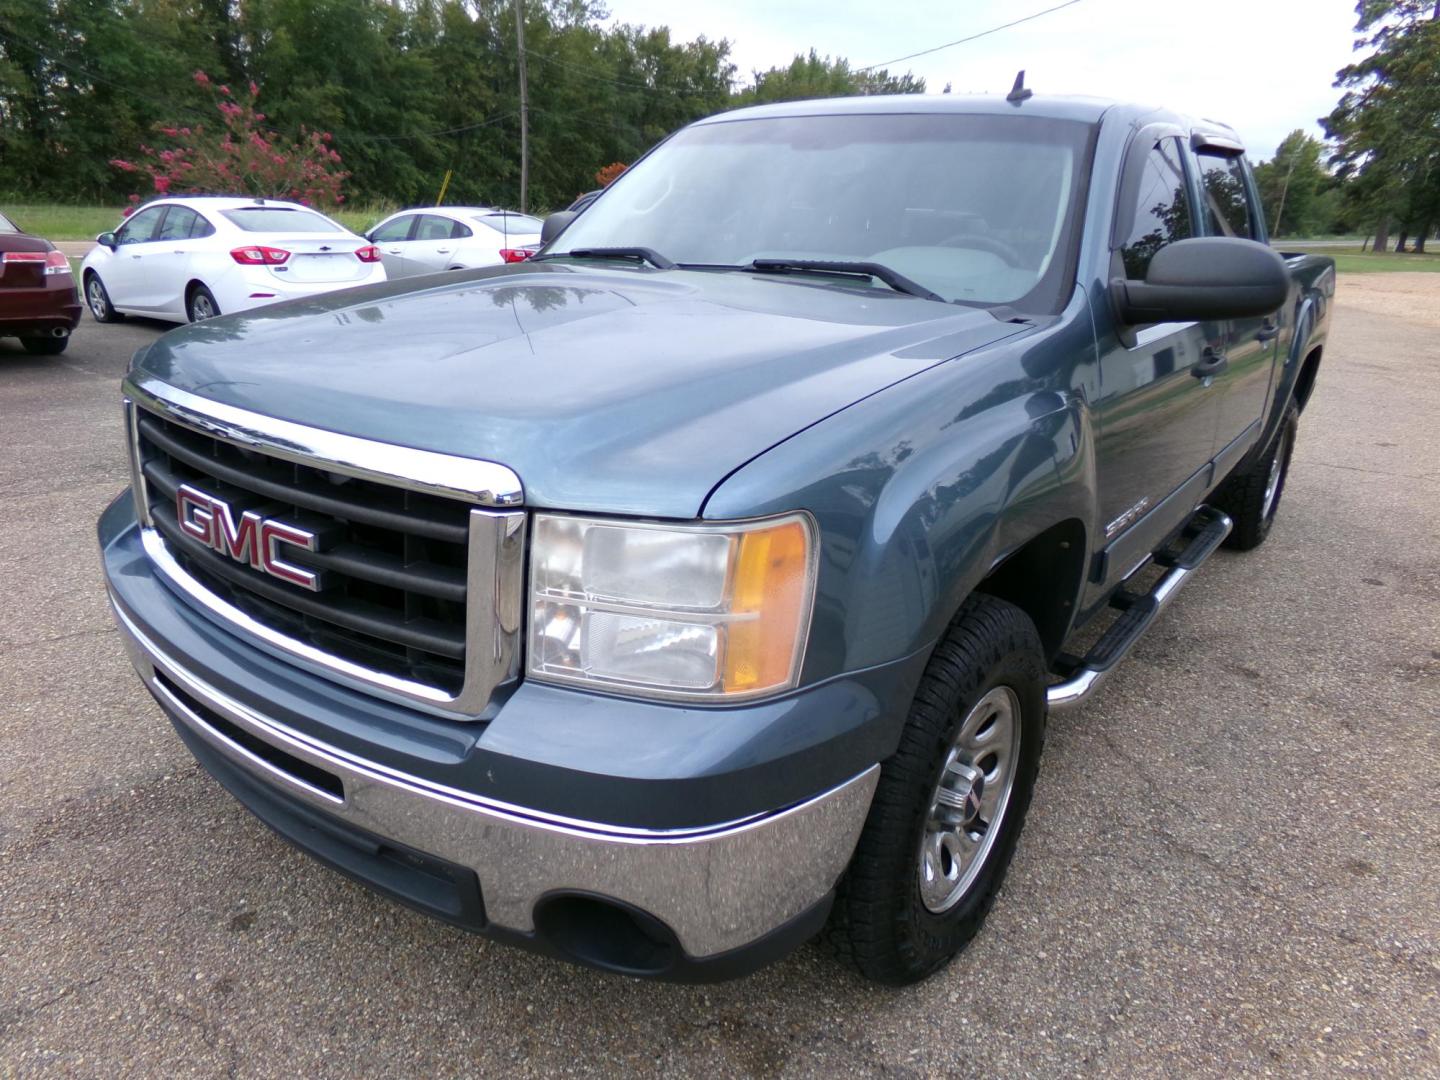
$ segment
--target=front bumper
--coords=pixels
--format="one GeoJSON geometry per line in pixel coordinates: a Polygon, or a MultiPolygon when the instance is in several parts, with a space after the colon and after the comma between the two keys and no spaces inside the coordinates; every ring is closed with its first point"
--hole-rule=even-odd
{"type": "MultiPolygon", "coordinates": [[[[185,602],[147,574],[145,564],[125,555],[123,542],[106,547],[106,571],[118,626],[139,674],[201,763],[254,812],[288,839],[369,885],[445,919],[498,938],[611,970],[682,979],[704,979],[739,975],[784,953],[817,931],[866,818],[879,773],[873,764],[821,793],[776,809],[713,825],[653,828],[580,820],[505,802],[398,768],[302,727],[290,713],[282,720],[265,702],[264,666],[257,653],[250,694],[216,676],[153,628],[175,628],[177,612],[156,609],[185,602]]],[[[189,642],[208,663],[204,641],[189,642]]]]}

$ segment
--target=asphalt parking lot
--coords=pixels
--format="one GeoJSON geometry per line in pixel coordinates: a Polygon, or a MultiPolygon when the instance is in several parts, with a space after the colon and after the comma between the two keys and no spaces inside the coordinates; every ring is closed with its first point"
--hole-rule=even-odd
{"type": "Polygon", "coordinates": [[[93,546],[93,520],[125,482],[116,384],[131,352],[165,329],[157,324],[83,325],[64,356],[43,360],[0,345],[0,946],[0,1075],[244,1075],[517,1074],[834,1075],[1279,1074],[1440,1075],[1440,341],[1440,273],[1342,279],[1332,339],[1301,433],[1279,523],[1262,550],[1212,560],[1091,706],[1053,721],[1035,806],[1001,899],[976,944],[937,979],[900,992],[865,985],[813,947],[743,982],[696,988],[634,982],[583,971],[486,943],[379,899],[291,850],[232,801],[192,761],[130,671],[107,610],[93,546]]]}

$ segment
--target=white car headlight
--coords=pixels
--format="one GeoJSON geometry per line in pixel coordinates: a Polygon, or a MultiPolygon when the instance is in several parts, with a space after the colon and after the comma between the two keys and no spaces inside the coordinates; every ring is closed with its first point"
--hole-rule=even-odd
{"type": "Polygon", "coordinates": [[[797,683],[813,601],[817,547],[810,518],[802,513],[736,524],[669,526],[541,513],[536,515],[531,554],[531,612],[527,672],[538,678],[674,699],[723,701],[751,697],[791,688],[797,683]]]}

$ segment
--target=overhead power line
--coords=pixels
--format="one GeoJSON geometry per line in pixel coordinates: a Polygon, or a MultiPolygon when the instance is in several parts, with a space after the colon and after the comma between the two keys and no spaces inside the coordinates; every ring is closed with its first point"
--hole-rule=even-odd
{"type": "Polygon", "coordinates": [[[982,38],[1036,19],[1079,3],[1082,0],[1067,0],[1065,2],[1020,18],[959,39],[889,60],[855,69],[858,72],[868,71],[920,57],[982,38]]]}

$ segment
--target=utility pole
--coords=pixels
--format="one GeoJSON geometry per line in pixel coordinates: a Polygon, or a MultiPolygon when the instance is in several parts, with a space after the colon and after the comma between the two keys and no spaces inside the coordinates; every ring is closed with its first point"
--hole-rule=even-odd
{"type": "Polygon", "coordinates": [[[1280,223],[1286,198],[1288,194],[1288,189],[1296,162],[1296,153],[1292,152],[1290,164],[1285,177],[1273,226],[1274,231],[1278,236],[1280,228],[1280,223]]]}
{"type": "Polygon", "coordinates": [[[520,152],[521,162],[519,208],[522,213],[528,212],[528,179],[529,163],[528,140],[528,86],[524,28],[523,0],[514,0],[519,81],[520,125],[521,147],[520,152]]]}

